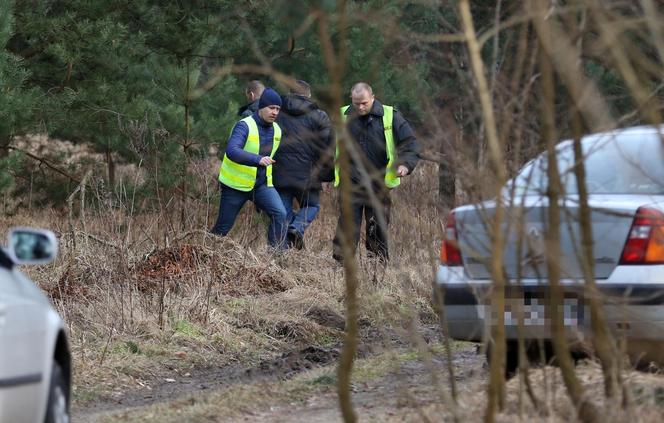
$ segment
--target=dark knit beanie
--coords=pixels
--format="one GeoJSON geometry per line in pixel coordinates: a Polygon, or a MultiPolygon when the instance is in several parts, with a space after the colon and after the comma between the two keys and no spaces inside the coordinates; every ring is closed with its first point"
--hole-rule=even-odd
{"type": "Polygon", "coordinates": [[[282,105],[282,101],[280,95],[274,90],[270,88],[266,88],[263,92],[260,98],[258,108],[261,109],[265,107],[271,106],[275,105],[281,107],[282,105]]]}

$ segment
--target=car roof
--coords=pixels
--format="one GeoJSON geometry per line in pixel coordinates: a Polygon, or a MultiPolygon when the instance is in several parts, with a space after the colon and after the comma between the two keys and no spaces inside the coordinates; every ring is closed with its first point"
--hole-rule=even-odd
{"type": "Polygon", "coordinates": [[[620,138],[638,135],[655,135],[659,134],[664,136],[664,125],[655,126],[653,125],[643,125],[641,126],[637,126],[612,130],[589,135],[583,137],[583,140],[602,139],[612,137],[620,138]]]}
{"type": "MultiPolygon", "coordinates": [[[[653,137],[659,134],[664,140],[664,125],[655,126],[653,125],[642,125],[632,127],[615,129],[603,132],[585,135],[582,139],[583,144],[594,144],[598,142],[612,140],[620,143],[627,142],[636,136],[647,137],[653,137]]],[[[563,139],[556,146],[557,150],[568,148],[573,143],[574,139],[563,139]]],[[[544,151],[533,159],[534,160],[541,156],[545,155],[544,151]]]]}

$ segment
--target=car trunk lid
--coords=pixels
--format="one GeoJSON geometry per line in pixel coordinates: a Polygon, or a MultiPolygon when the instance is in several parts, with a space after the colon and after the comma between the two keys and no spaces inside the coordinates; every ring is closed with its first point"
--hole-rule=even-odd
{"type": "MultiPolygon", "coordinates": [[[[548,201],[545,197],[525,196],[522,206],[507,207],[506,217],[501,224],[501,231],[507,237],[503,253],[504,270],[510,280],[526,279],[539,279],[547,277],[547,265],[546,236],[548,216],[548,201]]],[[[631,227],[636,209],[641,205],[655,202],[652,196],[611,195],[603,196],[597,195],[590,198],[592,234],[593,238],[593,266],[595,279],[606,279],[618,264],[631,227]]],[[[472,279],[490,279],[489,263],[491,255],[490,228],[495,212],[495,202],[485,202],[478,206],[468,206],[456,209],[456,224],[465,270],[472,279]]],[[[562,278],[577,279],[584,277],[580,262],[582,244],[579,217],[578,197],[568,197],[560,201],[560,256],[555,260],[559,263],[562,278]]]]}

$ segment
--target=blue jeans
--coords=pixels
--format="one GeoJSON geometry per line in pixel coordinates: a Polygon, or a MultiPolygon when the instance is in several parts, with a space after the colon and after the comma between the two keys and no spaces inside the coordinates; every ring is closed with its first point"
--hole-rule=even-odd
{"type": "Polygon", "coordinates": [[[276,190],[272,187],[263,184],[256,187],[251,191],[247,192],[237,190],[222,185],[219,212],[215,225],[211,230],[212,233],[223,236],[227,235],[233,226],[238,214],[246,201],[250,200],[254,202],[258,208],[264,211],[270,218],[270,224],[268,228],[268,244],[273,247],[279,249],[286,249],[285,239],[287,228],[287,214],[276,190]]]}
{"type": "Polygon", "coordinates": [[[307,190],[303,191],[290,189],[279,189],[279,195],[287,213],[287,221],[289,225],[288,229],[297,231],[300,235],[304,235],[305,231],[315,218],[320,210],[319,195],[319,190],[307,190]],[[297,200],[299,205],[299,209],[296,213],[293,209],[293,200],[297,200]]]}

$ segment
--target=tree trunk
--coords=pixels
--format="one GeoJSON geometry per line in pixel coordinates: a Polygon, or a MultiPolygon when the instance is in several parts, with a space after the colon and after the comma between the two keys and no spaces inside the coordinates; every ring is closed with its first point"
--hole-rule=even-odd
{"type": "Polygon", "coordinates": [[[445,138],[440,141],[440,152],[443,157],[443,162],[438,164],[438,192],[441,205],[448,209],[454,208],[456,204],[456,157],[460,134],[455,121],[452,106],[447,105],[440,110],[440,118],[442,126],[446,131],[445,138]]]}
{"type": "Polygon", "coordinates": [[[580,258],[585,282],[584,297],[589,303],[590,308],[593,346],[600,360],[604,375],[605,393],[608,398],[612,398],[619,394],[619,375],[618,366],[616,361],[619,357],[615,342],[610,333],[601,306],[600,297],[594,277],[593,267],[594,263],[592,227],[590,216],[591,212],[588,203],[588,195],[586,187],[585,169],[581,145],[582,127],[581,116],[578,111],[574,111],[572,119],[572,125],[574,141],[574,154],[576,166],[574,168],[579,196],[579,221],[581,229],[582,247],[580,258]]]}
{"type": "Polygon", "coordinates": [[[182,167],[180,176],[181,180],[181,186],[180,191],[181,195],[180,202],[180,226],[183,231],[186,227],[187,190],[187,177],[188,155],[188,149],[191,145],[190,140],[191,129],[190,116],[190,97],[191,93],[190,80],[190,58],[187,56],[186,63],[186,70],[187,74],[186,79],[186,87],[184,103],[184,111],[185,129],[184,140],[182,145],[183,149],[182,153],[183,157],[182,167]]]}
{"type": "Polygon", "coordinates": [[[116,166],[112,156],[112,152],[111,147],[107,145],[106,151],[105,153],[107,165],[108,181],[108,186],[110,190],[114,190],[116,182],[116,166]]]}
{"type": "MultiPolygon", "coordinates": [[[[540,66],[542,90],[541,107],[541,137],[547,146],[547,157],[548,161],[547,170],[548,181],[547,195],[549,199],[548,216],[548,221],[546,233],[546,257],[550,294],[549,308],[551,325],[552,341],[556,358],[569,396],[578,411],[578,418],[585,422],[598,422],[597,410],[584,394],[584,388],[576,375],[565,335],[563,316],[561,311],[564,299],[564,293],[560,283],[560,264],[558,260],[560,256],[560,207],[558,202],[562,189],[557,165],[555,123],[555,85],[552,65],[546,49],[542,48],[540,52],[540,66]]],[[[540,38],[551,35],[545,30],[539,33],[540,38]]]]}
{"type": "Polygon", "coordinates": [[[497,408],[504,406],[505,384],[505,336],[504,319],[505,297],[505,279],[502,260],[504,244],[504,237],[502,226],[505,214],[501,191],[506,179],[503,150],[499,142],[493,108],[483,62],[473,23],[469,0],[462,0],[459,4],[459,8],[473,72],[477,84],[486,136],[490,162],[495,175],[495,187],[496,199],[495,214],[491,226],[491,274],[493,282],[491,300],[491,313],[489,317],[492,327],[492,340],[493,344],[490,353],[490,379],[488,389],[488,402],[485,414],[485,422],[494,423],[497,408]]]}
{"type": "Polygon", "coordinates": [[[343,222],[341,242],[346,289],[345,294],[346,316],[344,344],[341,352],[337,369],[337,389],[340,410],[345,423],[353,423],[357,421],[357,416],[353,407],[351,395],[351,380],[354,361],[357,350],[358,326],[357,322],[358,306],[357,296],[358,276],[357,264],[355,259],[353,241],[354,223],[352,218],[351,203],[350,161],[345,142],[348,137],[346,127],[342,121],[340,113],[342,94],[342,81],[345,70],[347,54],[346,40],[348,31],[346,1],[340,0],[337,7],[338,15],[339,44],[338,51],[335,51],[329,26],[328,15],[320,9],[316,9],[318,38],[320,42],[326,67],[331,79],[330,87],[331,101],[330,107],[331,111],[330,115],[333,126],[338,134],[337,143],[339,150],[338,162],[340,170],[341,206],[341,213],[343,217],[343,222]]]}

